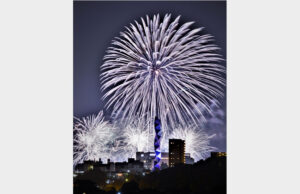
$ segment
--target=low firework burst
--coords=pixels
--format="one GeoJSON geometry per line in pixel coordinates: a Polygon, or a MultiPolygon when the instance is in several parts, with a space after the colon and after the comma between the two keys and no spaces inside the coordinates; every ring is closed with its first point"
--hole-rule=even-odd
{"type": "Polygon", "coordinates": [[[111,154],[110,148],[113,144],[113,141],[115,133],[115,128],[108,121],[104,121],[103,113],[101,110],[97,115],[93,115],[85,117],[81,119],[75,118],[74,129],[74,136],[73,155],[74,159],[73,161],[74,165],[82,162],[88,160],[98,160],[99,158],[104,159],[110,158],[111,154]]]}
{"type": "MultiPolygon", "coordinates": [[[[97,115],[86,116],[81,119],[75,118],[74,131],[74,166],[87,160],[100,160],[105,161],[109,159],[114,162],[120,162],[127,161],[128,158],[135,158],[136,152],[154,152],[153,141],[154,134],[149,130],[148,130],[151,125],[142,119],[136,119],[133,121],[124,122],[129,124],[125,125],[119,120],[115,121],[114,125],[104,120],[102,111],[97,115]]],[[[214,136],[208,136],[203,130],[193,126],[190,126],[185,128],[181,127],[176,128],[171,132],[169,136],[163,136],[162,141],[162,146],[161,148],[163,152],[168,152],[168,140],[172,138],[185,140],[186,148],[185,152],[190,154],[196,161],[207,157],[209,152],[215,150],[215,148],[209,145],[209,140],[214,136]]]]}
{"type": "Polygon", "coordinates": [[[149,144],[149,139],[153,140],[153,138],[149,138],[149,134],[146,127],[141,124],[137,123],[133,123],[133,124],[127,126],[124,130],[124,137],[126,140],[128,146],[131,147],[132,150],[135,154],[138,150],[138,152],[150,150],[153,146],[152,144],[149,144]],[[151,148],[148,147],[151,146],[151,148]]]}
{"type": "Polygon", "coordinates": [[[121,154],[119,151],[119,153],[120,157],[122,155],[127,157],[127,158],[123,157],[123,159],[127,159],[128,157],[132,157],[134,158],[136,154],[136,152],[146,152],[153,151],[153,142],[154,134],[151,132],[154,130],[149,130],[150,125],[149,124],[144,118],[135,118],[134,120],[122,122],[122,120],[117,120],[115,123],[117,127],[120,131],[118,136],[120,140],[121,138],[122,140],[122,146],[116,149],[118,150],[122,150],[121,154]]]}
{"type": "MultiPolygon", "coordinates": [[[[208,157],[210,152],[216,150],[216,148],[211,146],[210,145],[210,139],[214,137],[214,135],[209,136],[203,129],[198,129],[195,125],[191,125],[187,127],[181,127],[175,128],[171,134],[170,133],[169,139],[181,139],[185,141],[185,153],[190,153],[192,158],[196,159],[194,160],[196,161],[207,158],[208,157]]],[[[164,152],[168,150],[168,141],[164,141],[166,142],[163,145],[164,152]]]]}

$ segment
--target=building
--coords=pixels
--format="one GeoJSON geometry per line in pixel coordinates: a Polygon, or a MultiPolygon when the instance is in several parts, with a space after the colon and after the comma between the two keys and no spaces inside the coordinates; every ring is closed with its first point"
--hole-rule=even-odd
{"type": "Polygon", "coordinates": [[[184,164],[185,162],[185,141],[180,139],[169,139],[169,167],[173,167],[177,164],[184,164]]]}
{"type": "MultiPolygon", "coordinates": [[[[155,153],[153,152],[136,152],[136,160],[140,161],[144,163],[144,168],[148,170],[152,170],[153,169],[153,165],[155,157],[155,153]]],[[[169,153],[167,152],[161,152],[161,169],[165,169],[165,168],[169,167],[169,153]]],[[[194,164],[194,160],[191,156],[190,153],[185,153],[185,164],[194,164]]]]}
{"type": "MultiPolygon", "coordinates": [[[[136,152],[136,160],[138,160],[144,163],[144,167],[145,169],[152,170],[154,166],[153,167],[155,157],[155,153],[153,152],[136,152]]],[[[161,166],[168,167],[169,165],[169,153],[167,152],[161,152],[161,162],[160,160],[161,166]]]]}
{"type": "Polygon", "coordinates": [[[225,157],[226,157],[226,152],[211,152],[211,158],[225,157]]]}
{"type": "Polygon", "coordinates": [[[153,162],[155,158],[155,153],[153,152],[136,152],[136,160],[140,161],[144,164],[144,168],[150,170],[153,168],[153,162]]]}
{"type": "Polygon", "coordinates": [[[101,160],[98,161],[100,162],[94,161],[84,161],[84,163],[80,164],[78,164],[75,168],[75,172],[81,173],[85,172],[89,170],[99,170],[103,172],[110,173],[128,173],[139,174],[144,172],[144,164],[140,161],[134,160],[133,158],[129,158],[128,161],[129,162],[115,162],[117,163],[111,162],[108,158],[107,163],[108,164],[103,164],[101,160]]]}
{"type": "MultiPolygon", "coordinates": [[[[127,169],[127,172],[130,173],[140,173],[144,172],[144,164],[140,161],[136,160],[133,158],[129,158],[128,161],[129,162],[125,164],[128,165],[124,168],[123,169],[127,169]]],[[[124,172],[124,170],[120,170],[122,169],[119,170],[117,171],[119,172],[124,172]]],[[[119,163],[116,163],[116,166],[118,166],[117,164],[119,163]]]]}
{"type": "Polygon", "coordinates": [[[97,162],[90,160],[86,161],[84,161],[84,163],[77,164],[74,170],[75,170],[75,172],[79,174],[82,173],[87,172],[85,171],[93,170],[94,168],[94,164],[97,162]]]}
{"type": "Polygon", "coordinates": [[[167,152],[162,152],[161,155],[161,165],[166,165],[168,168],[169,164],[169,153],[167,152]]]}
{"type": "Polygon", "coordinates": [[[190,155],[190,153],[185,153],[185,164],[192,164],[190,165],[194,164],[194,160],[190,155]]]}

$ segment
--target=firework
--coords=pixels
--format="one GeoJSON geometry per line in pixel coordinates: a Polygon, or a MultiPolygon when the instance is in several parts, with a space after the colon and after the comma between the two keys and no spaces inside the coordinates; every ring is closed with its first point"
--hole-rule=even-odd
{"type": "Polygon", "coordinates": [[[153,133],[149,133],[149,122],[147,122],[142,118],[135,118],[134,120],[122,122],[122,120],[117,120],[115,121],[115,125],[119,130],[118,137],[121,141],[122,142],[119,147],[114,147],[118,153],[118,157],[119,155],[118,161],[123,161],[128,159],[129,158],[135,158],[136,154],[136,152],[146,152],[153,151],[153,140],[154,136],[153,133]]]}
{"type": "MultiPolygon", "coordinates": [[[[148,129],[151,123],[145,123],[143,119],[136,118],[134,121],[127,121],[124,123],[130,123],[127,125],[122,124],[121,120],[118,120],[116,125],[119,130],[117,137],[122,140],[120,145],[112,147],[114,148],[116,154],[112,154],[111,158],[114,157],[114,161],[125,161],[129,158],[135,158],[136,152],[154,152],[153,142],[155,133],[148,133],[148,129]]],[[[209,135],[203,128],[195,125],[187,125],[187,127],[180,126],[171,131],[168,136],[162,136],[161,151],[164,152],[169,152],[168,147],[169,139],[180,139],[185,140],[185,152],[190,153],[193,158],[197,161],[208,157],[211,151],[215,151],[216,147],[210,146],[210,141],[216,134],[209,135]]]]}
{"type": "MultiPolygon", "coordinates": [[[[214,135],[209,136],[203,129],[197,129],[199,128],[193,125],[191,125],[187,127],[181,127],[175,128],[171,134],[170,133],[169,139],[180,139],[185,140],[185,151],[186,153],[190,153],[192,158],[196,159],[194,160],[196,161],[207,158],[209,155],[211,151],[215,151],[216,149],[215,147],[211,146],[210,145],[210,139],[214,137],[214,135]]],[[[168,141],[164,141],[166,142],[163,145],[163,151],[167,151],[168,149],[168,141]]]]}
{"type": "Polygon", "coordinates": [[[147,126],[143,124],[137,122],[133,122],[133,123],[127,126],[124,130],[124,137],[126,140],[128,147],[129,147],[133,150],[134,154],[137,152],[146,151],[151,149],[152,148],[152,144],[147,143],[150,139],[153,140],[153,138],[149,138],[149,134],[147,130],[147,126]],[[151,147],[151,148],[149,147],[150,145],[151,147]]]}
{"type": "Polygon", "coordinates": [[[73,148],[74,152],[73,154],[74,158],[74,165],[81,163],[86,160],[97,160],[100,158],[104,160],[110,158],[112,150],[110,148],[114,146],[114,142],[115,128],[108,121],[104,121],[103,113],[101,110],[97,115],[93,115],[85,117],[81,119],[75,118],[74,129],[74,144],[73,148]]]}
{"type": "MultiPolygon", "coordinates": [[[[98,115],[93,115],[85,117],[81,119],[75,118],[74,131],[74,166],[87,160],[98,160],[100,159],[105,162],[108,159],[114,162],[120,162],[127,161],[128,158],[135,158],[136,152],[153,152],[154,150],[153,143],[154,133],[149,133],[150,122],[146,123],[143,118],[137,118],[132,121],[127,121],[124,123],[130,123],[125,125],[121,120],[116,120],[114,125],[104,120],[102,111],[100,111],[98,115]]],[[[163,152],[168,152],[168,139],[173,138],[185,140],[186,148],[185,152],[190,154],[196,160],[205,158],[209,152],[216,149],[213,147],[209,146],[209,141],[212,136],[208,136],[205,131],[194,126],[190,126],[185,128],[181,127],[176,128],[171,132],[169,136],[163,136],[162,141],[161,148],[163,152]]]]}
{"type": "Polygon", "coordinates": [[[104,57],[104,62],[101,67],[102,75],[101,73],[102,88],[105,92],[104,99],[108,98],[106,108],[112,107],[114,114],[122,119],[129,118],[129,120],[147,114],[149,122],[154,123],[154,117],[156,116],[161,120],[164,136],[170,129],[175,127],[177,123],[184,124],[191,121],[196,124],[198,121],[196,114],[202,115],[201,111],[197,108],[197,104],[201,104],[205,109],[209,111],[209,104],[210,100],[223,95],[222,86],[226,83],[222,75],[225,73],[225,68],[218,63],[222,60],[220,55],[215,53],[219,48],[215,45],[211,43],[213,40],[211,35],[205,34],[200,34],[203,28],[190,29],[194,22],[188,22],[179,27],[179,15],[175,20],[171,21],[171,15],[167,14],[160,23],[160,16],[156,15],[151,19],[147,16],[145,20],[141,17],[141,23],[136,22],[127,27],[125,31],[120,33],[120,37],[116,37],[112,42],[112,46],[107,49],[107,53],[104,57]]]}
{"type": "Polygon", "coordinates": [[[108,121],[104,121],[103,114],[101,110],[98,115],[93,115],[85,117],[81,119],[75,118],[74,131],[74,166],[87,160],[98,160],[100,159],[105,162],[108,159],[115,162],[120,162],[127,161],[128,158],[134,158],[137,151],[147,152],[153,150],[152,143],[150,143],[151,139],[153,142],[153,137],[148,132],[148,123],[141,119],[136,119],[133,121],[128,121],[129,124],[125,125],[119,120],[115,120],[114,124],[109,123],[108,121]]]}

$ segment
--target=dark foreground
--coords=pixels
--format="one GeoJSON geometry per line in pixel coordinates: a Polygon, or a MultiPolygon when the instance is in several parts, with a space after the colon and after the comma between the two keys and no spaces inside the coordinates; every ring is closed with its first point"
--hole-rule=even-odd
{"type": "Polygon", "coordinates": [[[104,185],[105,175],[100,172],[89,172],[75,178],[74,181],[74,194],[151,194],[222,194],[226,194],[226,157],[221,157],[219,158],[209,158],[204,161],[203,160],[198,162],[193,165],[180,165],[162,170],[158,172],[153,172],[144,176],[131,175],[127,182],[117,182],[113,184],[107,184],[103,187],[98,185],[104,185]]]}

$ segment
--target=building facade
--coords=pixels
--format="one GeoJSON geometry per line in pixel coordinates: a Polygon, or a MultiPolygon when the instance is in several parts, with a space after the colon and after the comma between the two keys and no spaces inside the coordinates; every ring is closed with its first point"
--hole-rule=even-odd
{"type": "MultiPolygon", "coordinates": [[[[137,161],[141,161],[144,165],[144,168],[148,170],[152,170],[153,168],[154,161],[155,157],[155,153],[153,152],[137,152],[136,155],[136,159],[137,161]]],[[[163,169],[169,167],[170,167],[169,162],[169,153],[167,152],[162,152],[161,155],[161,169],[163,169]]],[[[190,153],[185,153],[184,162],[186,164],[194,164],[194,160],[191,156],[190,153]]]]}
{"type": "Polygon", "coordinates": [[[144,168],[150,170],[153,168],[153,164],[155,157],[155,153],[153,152],[136,152],[136,160],[142,162],[144,164],[144,168]]]}
{"type": "Polygon", "coordinates": [[[185,141],[180,139],[169,139],[169,167],[173,167],[177,164],[184,164],[185,162],[185,141]]]}
{"type": "Polygon", "coordinates": [[[225,157],[226,157],[226,152],[211,152],[211,158],[225,157]]]}
{"type": "Polygon", "coordinates": [[[85,161],[84,163],[80,164],[78,164],[75,168],[75,172],[78,173],[83,173],[90,170],[99,170],[103,172],[110,173],[127,173],[140,174],[144,172],[144,164],[140,161],[138,161],[133,158],[129,158],[128,161],[129,162],[115,162],[117,163],[111,162],[108,158],[107,164],[103,164],[101,160],[99,162],[95,161],[85,161]]]}

